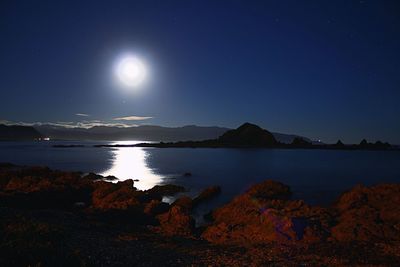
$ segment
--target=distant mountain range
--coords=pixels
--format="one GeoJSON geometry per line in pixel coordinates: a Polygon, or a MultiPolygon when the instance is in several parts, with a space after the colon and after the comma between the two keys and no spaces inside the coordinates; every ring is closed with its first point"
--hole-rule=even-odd
{"type": "MultiPolygon", "coordinates": [[[[198,126],[192,125],[180,127],[167,127],[147,125],[131,127],[118,127],[98,126],[87,129],[85,128],[70,128],[48,125],[34,126],[43,135],[52,139],[65,140],[110,140],[114,141],[129,140],[152,141],[174,142],[177,141],[198,141],[218,138],[231,129],[227,128],[214,126],[208,127],[198,126]]],[[[312,141],[308,138],[292,134],[272,133],[274,137],[278,142],[285,143],[291,143],[296,137],[301,138],[309,142],[312,141]]]]}
{"type": "Polygon", "coordinates": [[[35,126],[35,128],[44,135],[52,139],[67,140],[113,140],[111,141],[128,140],[155,141],[168,141],[191,140],[200,140],[214,138],[221,135],[228,130],[227,128],[217,127],[203,127],[195,126],[173,127],[167,127],[147,125],[131,127],[120,127],[98,126],[86,129],[87,128],[69,128],[47,125],[35,126]]]}
{"type": "Polygon", "coordinates": [[[27,126],[20,126],[12,125],[14,126],[1,125],[0,123],[0,141],[4,141],[23,140],[36,140],[42,138],[42,134],[38,132],[35,128],[27,126]]]}

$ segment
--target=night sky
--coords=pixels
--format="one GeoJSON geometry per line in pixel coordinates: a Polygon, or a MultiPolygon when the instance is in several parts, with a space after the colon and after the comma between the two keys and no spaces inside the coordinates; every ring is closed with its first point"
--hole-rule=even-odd
{"type": "Polygon", "coordinates": [[[115,123],[150,124],[169,126],[198,125],[236,127],[248,120],[272,131],[300,134],[327,142],[333,142],[340,138],[345,142],[358,142],[363,138],[400,143],[400,1],[186,1],[25,1],[1,0],[0,6],[0,120],[11,122],[48,122],[73,125],[78,122],[89,124],[115,123]],[[116,83],[113,70],[116,60],[125,53],[135,54],[142,59],[148,69],[148,78],[141,88],[130,91],[116,83]],[[113,120],[127,116],[153,117],[131,120],[113,120]]]}

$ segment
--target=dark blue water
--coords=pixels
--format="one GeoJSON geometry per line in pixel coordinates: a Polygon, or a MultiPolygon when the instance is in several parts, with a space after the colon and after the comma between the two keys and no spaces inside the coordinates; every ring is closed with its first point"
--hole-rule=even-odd
{"type": "MultiPolygon", "coordinates": [[[[357,151],[311,150],[263,149],[216,149],[166,148],[162,149],[154,148],[94,148],[93,145],[102,142],[78,142],[87,146],[82,148],[55,148],[51,146],[58,142],[49,142],[0,142],[0,161],[26,165],[45,165],[55,169],[89,172],[95,172],[108,175],[114,175],[122,179],[134,178],[140,181],[134,185],[141,189],[146,189],[156,184],[171,183],[183,185],[189,190],[188,194],[193,196],[206,187],[212,185],[218,185],[222,187],[222,195],[205,207],[219,205],[227,201],[253,184],[266,179],[273,179],[290,185],[294,193],[294,197],[304,199],[309,203],[323,205],[333,201],[340,193],[359,183],[369,185],[380,183],[400,183],[400,151],[357,151]],[[191,172],[193,176],[187,177],[182,175],[186,172],[191,172]]],[[[69,144],[75,142],[63,142],[69,144]]]]}

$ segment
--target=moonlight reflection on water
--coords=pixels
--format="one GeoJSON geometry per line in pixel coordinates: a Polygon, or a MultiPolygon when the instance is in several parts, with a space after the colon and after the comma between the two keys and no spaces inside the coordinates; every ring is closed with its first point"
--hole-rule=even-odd
{"type": "MultiPolygon", "coordinates": [[[[149,189],[162,182],[163,176],[156,174],[153,170],[148,167],[146,160],[148,154],[144,148],[134,147],[124,147],[120,148],[114,148],[111,152],[113,155],[111,167],[107,170],[99,174],[106,176],[111,175],[116,177],[120,180],[133,179],[138,179],[139,181],[134,181],[134,186],[140,190],[145,190],[149,189]]],[[[117,144],[134,144],[140,142],[125,141],[114,143],[117,144]]]]}

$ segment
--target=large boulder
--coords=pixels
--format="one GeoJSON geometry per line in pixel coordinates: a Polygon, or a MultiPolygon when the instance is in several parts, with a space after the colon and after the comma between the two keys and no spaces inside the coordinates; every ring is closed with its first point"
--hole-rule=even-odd
{"type": "Polygon", "coordinates": [[[195,227],[195,222],[191,215],[190,215],[193,203],[192,204],[192,199],[186,196],[182,196],[179,198],[170,205],[170,209],[166,212],[162,214],[157,216],[160,226],[158,227],[158,231],[165,235],[169,236],[173,236],[175,235],[179,236],[192,237],[195,227]]]}
{"type": "Polygon", "coordinates": [[[355,187],[351,190],[345,193],[340,197],[335,206],[338,213],[337,224],[332,229],[332,236],[335,240],[342,241],[400,241],[400,184],[382,184],[371,187],[366,187],[359,185],[355,187]]]}
{"type": "Polygon", "coordinates": [[[133,180],[130,179],[122,182],[114,183],[107,182],[103,181],[99,181],[94,183],[94,190],[92,194],[92,204],[93,208],[102,210],[117,209],[126,209],[130,207],[140,205],[140,203],[137,198],[136,189],[133,185],[133,180]]]}
{"type": "Polygon", "coordinates": [[[195,221],[190,215],[185,208],[180,206],[176,205],[171,207],[169,211],[156,217],[159,221],[160,225],[160,232],[165,235],[170,236],[178,235],[179,236],[184,236],[188,237],[193,235],[195,225],[195,221]]]}
{"type": "Polygon", "coordinates": [[[213,223],[203,232],[202,237],[213,243],[260,243],[273,241],[283,243],[296,241],[300,240],[314,242],[326,237],[326,232],[325,227],[319,218],[324,218],[328,221],[329,215],[325,210],[318,208],[313,208],[307,205],[302,201],[294,201],[288,200],[290,193],[289,187],[278,182],[268,180],[250,188],[247,192],[235,198],[228,204],[216,210],[213,214],[213,223]]]}

